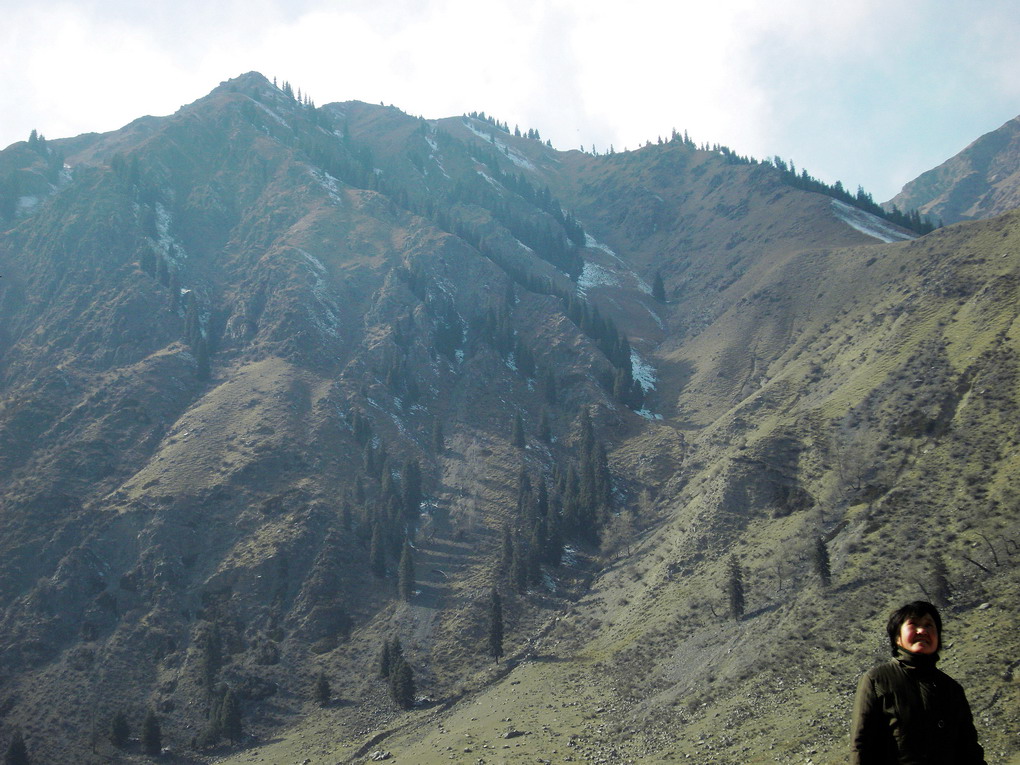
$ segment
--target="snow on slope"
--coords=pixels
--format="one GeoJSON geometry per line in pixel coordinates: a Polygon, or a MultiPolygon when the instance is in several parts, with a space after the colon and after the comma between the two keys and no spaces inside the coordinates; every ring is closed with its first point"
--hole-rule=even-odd
{"type": "Polygon", "coordinates": [[[913,239],[917,237],[896,227],[884,220],[872,214],[837,200],[833,199],[831,202],[833,211],[837,218],[858,231],[886,243],[913,239]]]}
{"type": "Polygon", "coordinates": [[[471,118],[465,117],[463,121],[466,127],[477,136],[490,142],[498,148],[516,165],[523,168],[534,170],[535,166],[530,160],[514,148],[499,140],[494,133],[490,134],[482,131],[475,127],[471,118]]]}
{"type": "Polygon", "coordinates": [[[618,286],[620,282],[616,275],[612,272],[605,268],[589,261],[584,261],[583,271],[577,280],[576,289],[579,294],[585,295],[590,288],[601,286],[618,286]]]}

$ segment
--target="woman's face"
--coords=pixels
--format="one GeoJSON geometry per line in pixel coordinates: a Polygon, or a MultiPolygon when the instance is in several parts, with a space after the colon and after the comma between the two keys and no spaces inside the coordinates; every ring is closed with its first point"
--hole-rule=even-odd
{"type": "Polygon", "coordinates": [[[939,647],[939,637],[937,628],[933,619],[929,614],[925,614],[915,619],[908,619],[902,624],[896,644],[913,654],[931,654],[937,651],[939,647]]]}

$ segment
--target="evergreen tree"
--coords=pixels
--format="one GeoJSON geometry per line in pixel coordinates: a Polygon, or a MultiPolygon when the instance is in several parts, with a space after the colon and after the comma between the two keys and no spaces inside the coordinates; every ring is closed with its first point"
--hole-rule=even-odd
{"type": "Polygon", "coordinates": [[[555,405],[557,400],[557,391],[555,377],[551,369],[547,368],[542,380],[542,393],[547,403],[551,405],[555,405]]]}
{"type": "Polygon", "coordinates": [[[545,547],[543,551],[543,559],[546,564],[555,567],[559,567],[562,560],[563,548],[564,544],[561,529],[561,522],[559,513],[555,512],[550,512],[549,521],[547,528],[545,547]]]}
{"type": "Polygon", "coordinates": [[[177,269],[167,271],[169,281],[168,290],[169,290],[167,307],[170,312],[175,313],[179,310],[180,302],[181,288],[177,269]]]}
{"type": "Polygon", "coordinates": [[[223,699],[219,712],[219,730],[234,744],[241,739],[243,731],[240,704],[239,700],[232,689],[228,689],[223,699]]]}
{"type": "Polygon", "coordinates": [[[823,586],[828,587],[831,582],[831,572],[829,554],[823,537],[820,535],[816,537],[813,559],[815,569],[818,574],[823,586]]]}
{"type": "Polygon", "coordinates": [[[533,504],[532,487],[531,481],[526,469],[523,466],[519,475],[519,484],[517,498],[517,512],[520,517],[528,517],[531,513],[533,504]]]}
{"type": "Polygon", "coordinates": [[[313,693],[314,699],[319,705],[324,707],[328,705],[331,698],[332,693],[330,685],[324,673],[320,673],[316,680],[313,693]]]}
{"type": "Polygon", "coordinates": [[[418,520],[422,499],[422,476],[420,464],[417,459],[408,459],[403,466],[401,486],[403,502],[406,515],[413,522],[418,520]]]}
{"type": "Polygon", "coordinates": [[[537,518],[544,519],[549,515],[549,499],[547,486],[544,478],[540,477],[538,487],[537,498],[535,502],[535,509],[534,513],[537,518]]]}
{"type": "Polygon", "coordinates": [[[523,420],[519,412],[514,417],[512,436],[512,442],[515,447],[522,450],[526,446],[524,431],[523,420]]]}
{"type": "Polygon", "coordinates": [[[442,423],[437,417],[433,422],[431,441],[433,450],[437,455],[442,454],[445,449],[445,435],[442,423]]]}
{"type": "Polygon", "coordinates": [[[408,663],[401,658],[391,676],[391,696],[399,708],[407,710],[413,708],[416,690],[412,670],[408,663]]]}
{"type": "Polygon", "coordinates": [[[596,499],[603,509],[608,510],[612,504],[612,485],[611,476],[608,465],[608,459],[604,443],[600,441],[596,444],[593,461],[596,495],[596,499]]]}
{"type": "Polygon", "coordinates": [[[521,593],[526,592],[529,579],[529,570],[528,551],[518,535],[513,538],[512,556],[509,571],[509,583],[514,592],[521,593]]]}
{"type": "Polygon", "coordinates": [[[415,689],[412,671],[403,654],[402,647],[398,638],[394,638],[388,645],[387,672],[384,676],[388,681],[391,696],[397,705],[403,709],[411,709],[414,704],[415,689]]]}
{"type": "Polygon", "coordinates": [[[377,520],[373,528],[370,550],[370,568],[372,572],[376,577],[381,578],[385,576],[386,572],[385,549],[385,541],[381,523],[377,520]]]}
{"type": "Polygon", "coordinates": [[[538,585],[542,579],[541,564],[541,551],[544,546],[544,525],[542,521],[537,521],[534,526],[527,546],[525,559],[526,573],[527,579],[530,584],[538,585]]]}
{"type": "Polygon", "coordinates": [[[200,307],[196,296],[193,291],[188,291],[184,297],[185,311],[185,334],[188,345],[193,349],[196,347],[199,340],[203,335],[201,325],[200,307]]]}
{"type": "Polygon", "coordinates": [[[162,749],[162,733],[159,721],[154,711],[150,709],[147,712],[142,725],[141,737],[143,749],[147,755],[159,755],[162,749]]]}
{"type": "Polygon", "coordinates": [[[390,676],[392,667],[392,657],[393,649],[390,640],[385,640],[380,653],[379,662],[379,674],[380,678],[388,680],[390,676]]]}
{"type": "Polygon", "coordinates": [[[727,593],[729,601],[731,615],[735,620],[740,621],[744,615],[745,600],[743,576],[739,563],[735,555],[731,555],[729,563],[729,568],[727,588],[727,593]]]}
{"type": "Polygon", "coordinates": [[[126,714],[122,711],[118,711],[112,719],[110,727],[109,740],[115,747],[119,748],[126,744],[130,736],[130,729],[126,714]]]}
{"type": "Polygon", "coordinates": [[[493,588],[490,601],[489,616],[488,646],[489,654],[497,663],[503,655],[503,645],[504,631],[502,601],[497,590],[493,588]]]}
{"type": "Polygon", "coordinates": [[[381,472],[380,483],[380,495],[387,503],[391,498],[400,496],[402,493],[401,483],[394,475],[388,463],[383,468],[381,472]]]}
{"type": "Polygon", "coordinates": [[[543,410],[541,414],[537,434],[538,438],[542,443],[549,444],[552,438],[549,417],[547,411],[543,410]]]}
{"type": "Polygon", "coordinates": [[[201,335],[196,344],[195,352],[196,360],[196,375],[199,380],[206,381],[210,378],[211,368],[210,354],[207,339],[201,335]]]}
{"type": "Polygon", "coordinates": [[[513,557],[513,538],[511,528],[508,524],[503,526],[503,531],[499,569],[502,574],[508,576],[511,568],[513,557]]]}
{"type": "Polygon", "coordinates": [[[944,559],[941,554],[936,553],[933,557],[932,562],[932,581],[933,591],[932,596],[938,606],[944,606],[948,605],[951,594],[951,586],[948,579],[948,570],[944,559]]]}
{"type": "Polygon", "coordinates": [[[21,730],[15,730],[9,743],[5,756],[5,765],[29,765],[30,761],[28,755],[27,748],[21,730]]]}
{"type": "Polygon", "coordinates": [[[203,633],[200,644],[199,665],[200,676],[208,694],[213,692],[216,676],[222,665],[222,636],[219,626],[216,622],[210,622],[203,633]]]}
{"type": "MultiPolygon", "coordinates": [[[[157,258],[156,267],[156,276],[160,283],[165,286],[169,286],[171,280],[169,267],[166,259],[161,256],[157,258]]],[[[173,300],[173,290],[168,303],[169,310],[176,311],[179,301],[179,285],[176,291],[177,299],[173,300]]]]}
{"type": "Polygon", "coordinates": [[[579,421],[579,431],[578,450],[580,457],[582,463],[586,462],[594,453],[596,441],[595,437],[593,424],[589,413],[586,409],[582,409],[579,421]]]}
{"type": "Polygon", "coordinates": [[[398,591],[400,598],[406,601],[410,601],[413,595],[415,586],[415,573],[413,555],[412,549],[409,540],[405,538],[402,549],[398,572],[398,591]]]}
{"type": "Polygon", "coordinates": [[[367,475],[375,477],[377,474],[377,466],[376,453],[372,443],[369,441],[364,444],[363,459],[363,467],[364,471],[367,475]]]}

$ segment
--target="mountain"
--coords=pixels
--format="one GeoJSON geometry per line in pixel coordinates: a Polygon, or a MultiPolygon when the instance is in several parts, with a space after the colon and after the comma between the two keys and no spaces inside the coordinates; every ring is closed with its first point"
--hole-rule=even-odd
{"type": "Polygon", "coordinates": [[[914,209],[934,220],[940,219],[946,224],[995,216],[1020,206],[1020,115],[997,129],[982,136],[958,154],[937,167],[924,173],[906,185],[886,206],[895,205],[903,210],[914,209]]]}
{"type": "Polygon", "coordinates": [[[32,756],[45,762],[142,762],[142,717],[156,713],[169,762],[362,762],[379,751],[405,762],[662,762],[843,761],[855,678],[880,656],[885,613],[922,595],[946,602],[947,670],[966,686],[991,762],[1017,757],[1016,502],[1020,229],[1017,212],[915,236],[841,200],[792,186],[783,170],[679,138],[608,156],[563,151],[483,114],[430,121],[357,101],[317,106],[251,72],[165,118],[142,118],[113,133],[17,143],[0,154],[0,188],[6,189],[0,255],[0,696],[3,741],[20,729],[32,756]],[[397,639],[418,699],[380,677],[381,657],[397,668],[397,639]],[[502,657],[489,654],[494,589],[502,596],[502,657]],[[131,733],[115,746],[106,733],[121,712],[131,733]]]}

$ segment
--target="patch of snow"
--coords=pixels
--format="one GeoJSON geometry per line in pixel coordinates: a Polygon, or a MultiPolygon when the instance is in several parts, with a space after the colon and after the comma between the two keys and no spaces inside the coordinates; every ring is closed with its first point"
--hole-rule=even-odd
{"type": "Polygon", "coordinates": [[[503,193],[503,187],[494,179],[482,170],[477,170],[478,174],[482,176],[486,180],[501,194],[503,193]]]}
{"type": "Polygon", "coordinates": [[[254,103],[278,123],[282,126],[289,128],[288,124],[281,116],[264,104],[256,100],[252,99],[254,103]]]}
{"type": "Polygon", "coordinates": [[[648,410],[643,408],[643,409],[635,411],[635,414],[644,418],[648,420],[654,421],[659,420],[663,420],[662,415],[653,413],[648,410]]]}
{"type": "Polygon", "coordinates": [[[390,416],[396,426],[398,430],[402,435],[407,436],[408,434],[407,430],[403,422],[395,413],[391,413],[390,416]]]}
{"type": "Polygon", "coordinates": [[[600,242],[593,237],[589,233],[585,232],[585,246],[589,248],[598,249],[619,260],[619,258],[614,251],[604,244],[600,242]]]}
{"type": "Polygon", "coordinates": [[[168,209],[161,202],[156,202],[155,208],[156,218],[156,245],[163,256],[174,265],[188,257],[183,247],[170,233],[172,217],[168,209]]]}
{"type": "Polygon", "coordinates": [[[315,282],[311,290],[321,310],[320,313],[311,312],[313,322],[322,334],[334,337],[338,337],[339,322],[336,312],[336,306],[330,298],[328,288],[324,278],[326,271],[325,266],[315,256],[300,248],[298,252],[305,258],[312,270],[315,282]]]}
{"type": "Polygon", "coordinates": [[[314,256],[304,250],[298,250],[313,266],[318,272],[323,273],[325,272],[325,266],[314,256]]]}
{"type": "Polygon", "coordinates": [[[452,180],[445,170],[445,169],[439,156],[437,156],[439,149],[438,145],[434,139],[430,136],[426,136],[426,140],[431,150],[429,158],[436,164],[443,176],[449,180],[452,180]]]}
{"type": "Polygon", "coordinates": [[[323,171],[314,168],[309,171],[319,184],[325,189],[332,200],[339,205],[343,205],[343,199],[340,188],[338,179],[323,171]]]}
{"type": "Polygon", "coordinates": [[[511,371],[516,372],[518,371],[514,353],[511,352],[505,360],[505,364],[511,371]]]}
{"type": "Polygon", "coordinates": [[[548,572],[542,571],[542,581],[544,589],[551,594],[555,594],[557,591],[557,584],[554,578],[548,572]]]}
{"type": "MultiPolygon", "coordinates": [[[[652,295],[652,288],[647,282],[631,269],[630,265],[625,262],[622,258],[609,247],[596,239],[587,232],[585,232],[585,247],[599,250],[610,256],[623,266],[633,279],[636,287],[645,294],[652,295]]],[[[661,320],[656,316],[656,321],[662,326],[661,320]]],[[[619,279],[614,283],[619,284],[619,279]]]]}
{"type": "Polygon", "coordinates": [[[38,205],[39,199],[37,196],[30,195],[18,197],[16,213],[18,215],[23,215],[31,213],[34,208],[38,205]]]}
{"type": "Polygon", "coordinates": [[[582,272],[577,281],[577,292],[583,294],[589,289],[600,286],[618,286],[620,282],[614,273],[603,267],[585,260],[582,272]]]}
{"type": "Polygon", "coordinates": [[[652,294],[652,290],[651,286],[640,277],[635,274],[635,278],[636,284],[639,290],[646,294],[650,295],[652,294]]]}
{"type": "Polygon", "coordinates": [[[511,147],[504,145],[503,147],[505,155],[517,166],[525,169],[534,170],[536,169],[533,163],[524,156],[511,147]]]}
{"type": "Polygon", "coordinates": [[[445,170],[445,168],[439,158],[433,155],[431,157],[442,174],[447,180],[452,180],[451,178],[445,170]]]}
{"type": "Polygon", "coordinates": [[[879,217],[834,198],[831,202],[833,211],[837,218],[858,231],[886,243],[916,239],[916,235],[905,232],[879,217]]]}
{"type": "Polygon", "coordinates": [[[642,359],[637,352],[632,349],[631,352],[632,376],[641,386],[645,393],[655,389],[655,384],[657,381],[656,369],[642,359]]]}
{"type": "Polygon", "coordinates": [[[663,330],[665,329],[665,323],[655,310],[654,311],[650,306],[644,305],[646,309],[656,322],[659,328],[663,330]]]}
{"type": "Polygon", "coordinates": [[[575,566],[578,561],[578,553],[576,549],[568,545],[564,547],[561,562],[569,566],[575,566]]]}
{"type": "Polygon", "coordinates": [[[520,167],[532,170],[536,169],[533,163],[515,149],[500,140],[492,134],[484,132],[475,127],[471,118],[464,118],[464,123],[467,128],[477,136],[495,145],[510,159],[512,163],[520,167]]]}

